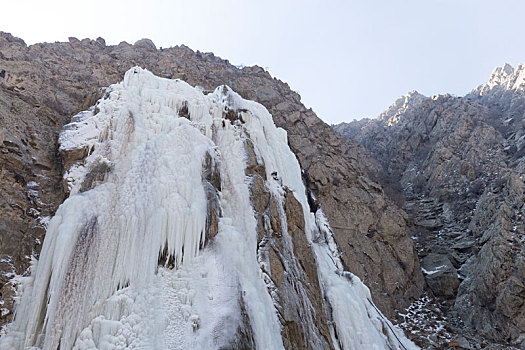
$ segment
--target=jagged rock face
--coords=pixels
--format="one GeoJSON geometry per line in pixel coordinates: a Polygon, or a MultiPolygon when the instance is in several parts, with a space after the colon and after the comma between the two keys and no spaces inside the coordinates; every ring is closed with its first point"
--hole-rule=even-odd
{"type": "Polygon", "coordinates": [[[525,236],[525,226],[523,220],[523,215],[525,208],[524,183],[516,174],[503,175],[506,180],[501,187],[492,186],[487,189],[480,199],[476,212],[470,226],[474,236],[481,246],[479,253],[473,256],[467,261],[465,270],[470,270],[465,281],[461,284],[455,304],[455,308],[466,323],[471,325],[480,332],[490,338],[504,342],[523,345],[525,338],[525,309],[524,305],[525,291],[525,255],[523,247],[525,236]]]}
{"type": "Polygon", "coordinates": [[[21,97],[17,92],[6,89],[0,89],[0,209],[1,213],[0,226],[0,292],[3,303],[0,315],[0,323],[4,323],[12,317],[13,287],[9,279],[16,275],[22,275],[27,268],[32,255],[37,254],[43,241],[45,218],[53,214],[57,206],[65,197],[62,186],[61,161],[57,151],[57,116],[48,107],[36,108],[33,97],[21,97]]]}
{"type": "Polygon", "coordinates": [[[495,70],[489,82],[477,88],[464,98],[445,95],[427,98],[414,91],[401,98],[376,119],[341,124],[333,127],[340,133],[359,142],[367,148],[382,165],[386,176],[381,183],[398,189],[404,200],[404,207],[417,229],[415,237],[427,283],[435,295],[447,303],[453,317],[457,313],[469,328],[493,341],[524,346],[525,332],[524,312],[525,280],[521,262],[524,251],[521,241],[522,233],[523,198],[522,181],[524,174],[525,137],[523,131],[525,104],[524,66],[520,65],[515,69],[507,65],[495,70]]]}
{"type": "Polygon", "coordinates": [[[278,304],[276,308],[283,328],[283,342],[286,349],[322,349],[333,348],[323,303],[322,293],[318,280],[318,275],[313,254],[306,238],[305,225],[302,208],[291,192],[287,192],[284,208],[279,208],[278,200],[273,197],[265,185],[266,177],[265,165],[260,163],[255,155],[251,142],[247,142],[246,147],[248,158],[246,175],[250,177],[250,194],[257,220],[258,246],[258,255],[264,263],[262,269],[271,279],[271,284],[273,288],[273,295],[278,304]],[[287,233],[283,232],[280,211],[285,211],[287,233]]]}
{"type": "Polygon", "coordinates": [[[487,107],[491,117],[486,121],[502,134],[505,138],[504,149],[508,156],[509,166],[516,169],[521,173],[525,172],[523,164],[523,159],[525,152],[525,65],[521,64],[514,68],[507,64],[505,66],[496,68],[487,84],[481,85],[465,97],[480,103],[487,107]]]}
{"type": "Polygon", "coordinates": [[[412,242],[408,236],[410,229],[404,213],[387,200],[380,186],[370,180],[367,173],[377,174],[381,171],[376,162],[361,153],[362,147],[339,137],[311,111],[301,104],[299,95],[290,90],[289,86],[273,78],[260,67],[247,67],[239,69],[209,53],[194,52],[185,46],[157,50],[146,40],[133,45],[123,42],[116,46],[106,46],[103,39],[80,41],[71,37],[68,43],[38,44],[27,47],[22,40],[4,33],[0,37],[0,85],[6,102],[1,105],[4,121],[0,134],[3,146],[1,157],[2,164],[14,164],[2,167],[2,198],[10,198],[3,204],[2,217],[8,220],[0,229],[2,233],[0,252],[7,259],[14,259],[14,268],[19,275],[28,267],[30,252],[39,250],[37,240],[45,232],[27,212],[34,206],[26,196],[27,188],[35,180],[39,185],[41,216],[51,215],[68,193],[60,179],[62,171],[61,158],[57,156],[56,140],[61,127],[69,121],[72,115],[93,105],[102,94],[100,88],[119,81],[130,67],[139,65],[162,77],[179,78],[209,90],[226,83],[246,98],[260,102],[271,112],[277,125],[287,130],[290,147],[298,158],[312,192],[335,228],[335,237],[343,252],[343,260],[346,266],[364,280],[381,310],[390,316],[421,294],[424,284],[412,242]],[[22,255],[14,248],[23,245],[28,247],[22,255]]]}

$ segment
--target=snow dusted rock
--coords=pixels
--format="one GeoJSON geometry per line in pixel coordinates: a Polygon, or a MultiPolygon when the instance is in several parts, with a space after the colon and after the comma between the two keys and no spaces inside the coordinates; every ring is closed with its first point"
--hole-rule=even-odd
{"type": "Polygon", "coordinates": [[[525,292],[525,261],[523,249],[523,242],[525,238],[525,229],[523,215],[525,208],[524,183],[517,175],[502,175],[506,180],[500,188],[494,187],[488,188],[480,199],[475,215],[472,220],[470,227],[482,246],[478,254],[474,256],[470,263],[471,271],[460,287],[454,308],[458,311],[467,324],[471,325],[479,332],[491,338],[521,346],[525,345],[525,307],[523,303],[525,292]]]}
{"type": "Polygon", "coordinates": [[[456,294],[459,283],[458,275],[457,271],[452,264],[447,256],[448,255],[436,254],[429,254],[422,259],[422,266],[426,281],[432,291],[436,296],[448,298],[454,298],[456,294]]]}
{"type": "Polygon", "coordinates": [[[507,63],[504,66],[495,68],[488,82],[485,84],[479,86],[470,94],[482,96],[493,95],[496,93],[503,94],[507,91],[525,91],[525,65],[521,64],[515,68],[507,63]]]}
{"type": "Polygon", "coordinates": [[[354,122],[333,127],[338,131],[358,141],[368,149],[382,165],[385,172],[381,182],[392,189],[386,193],[398,195],[417,231],[413,237],[425,271],[442,271],[436,268],[441,265],[446,266],[446,273],[426,273],[426,281],[435,294],[443,296],[449,305],[453,300],[451,319],[457,326],[454,331],[460,334],[470,334],[474,343],[490,341],[523,347],[525,338],[525,320],[523,316],[525,291],[525,275],[521,266],[525,250],[522,243],[524,210],[522,182],[525,176],[525,64],[514,67],[507,65],[495,69],[488,82],[478,87],[465,97],[442,95],[428,98],[416,93],[410,93],[397,101],[377,119],[354,122]],[[455,294],[458,277],[460,284],[455,294]],[[454,320],[457,314],[461,320],[454,320]]]}

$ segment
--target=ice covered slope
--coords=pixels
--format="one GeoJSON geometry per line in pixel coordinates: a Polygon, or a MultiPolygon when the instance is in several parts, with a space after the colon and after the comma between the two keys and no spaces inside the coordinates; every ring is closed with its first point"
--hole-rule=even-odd
{"type": "Polygon", "coordinates": [[[276,349],[297,347],[359,349],[402,349],[415,347],[375,310],[367,288],[352,273],[343,271],[329,225],[320,210],[313,214],[309,207],[298,161],[288,147],[286,131],[276,128],[267,110],[257,103],[245,100],[225,86],[207,95],[182,81],[161,79],[139,68],[127,71],[123,83],[113,85],[95,107],[74,117],[61,134],[60,141],[68,170],[65,176],[71,193],[49,224],[40,259],[34,266],[32,275],[20,284],[21,296],[14,321],[0,344],[2,349],[195,349],[239,348],[276,349]],[[306,239],[308,249],[302,253],[294,244],[302,239],[289,227],[293,219],[306,239]],[[314,261],[315,279],[308,279],[304,260],[310,254],[314,261]],[[320,305],[316,304],[311,284],[318,285],[320,305]],[[293,203],[298,203],[300,219],[293,215],[293,203]],[[304,334],[305,339],[295,339],[292,334],[304,334]],[[295,325],[299,333],[289,329],[295,325]]]}

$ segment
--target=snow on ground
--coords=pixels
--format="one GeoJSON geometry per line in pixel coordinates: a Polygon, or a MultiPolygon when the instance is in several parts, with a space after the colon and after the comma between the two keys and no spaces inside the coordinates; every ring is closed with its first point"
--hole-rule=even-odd
{"type": "Polygon", "coordinates": [[[426,338],[429,344],[445,344],[454,339],[447,328],[450,327],[449,321],[441,309],[437,301],[433,298],[427,295],[425,295],[412,303],[408,308],[399,314],[403,320],[399,325],[404,331],[420,338],[426,338]]]}
{"type": "Polygon", "coordinates": [[[422,267],[421,270],[427,275],[431,275],[440,272],[444,267],[445,269],[446,265],[440,265],[435,268],[435,270],[427,270],[422,267]]]}

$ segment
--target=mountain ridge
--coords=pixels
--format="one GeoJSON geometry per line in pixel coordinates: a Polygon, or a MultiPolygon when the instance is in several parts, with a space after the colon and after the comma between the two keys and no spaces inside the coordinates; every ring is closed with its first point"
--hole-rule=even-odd
{"type": "Polygon", "coordinates": [[[394,115],[396,123],[387,124],[389,120],[382,115],[376,119],[361,123],[336,125],[333,129],[362,144],[382,165],[386,176],[380,181],[386,187],[395,186],[404,199],[403,207],[416,225],[418,233],[415,237],[426,280],[435,295],[447,305],[444,309],[457,328],[474,337],[477,332],[491,341],[523,346],[525,327],[521,304],[525,291],[520,287],[525,279],[525,275],[520,263],[524,253],[520,240],[523,235],[522,217],[524,208],[522,195],[524,162],[523,128],[525,95],[523,87],[523,65],[514,68],[507,64],[495,69],[488,82],[477,87],[464,97],[445,95],[426,97],[409,108],[396,102],[387,111],[387,115],[394,115]],[[437,273],[439,265],[447,268],[437,273]]]}

